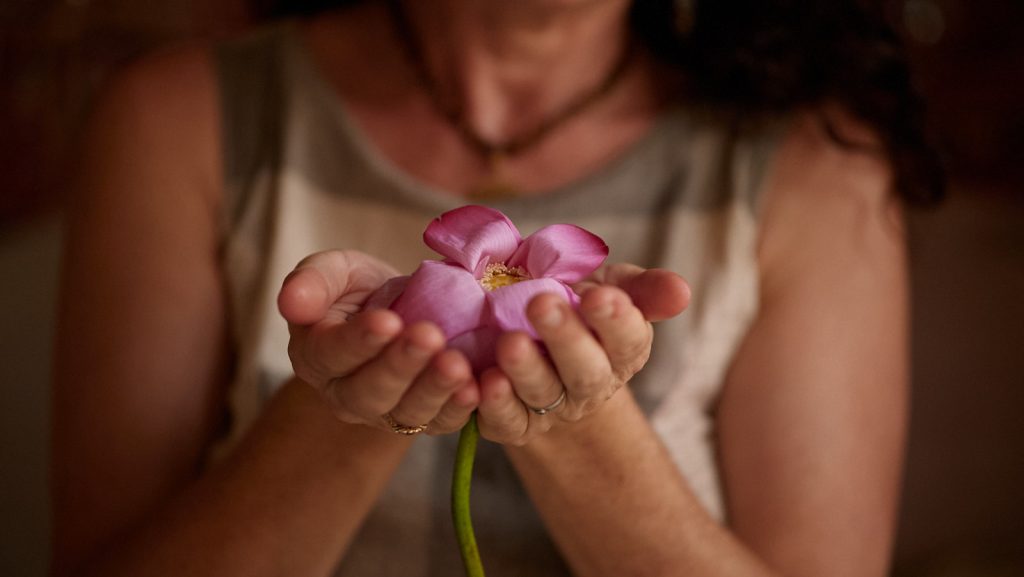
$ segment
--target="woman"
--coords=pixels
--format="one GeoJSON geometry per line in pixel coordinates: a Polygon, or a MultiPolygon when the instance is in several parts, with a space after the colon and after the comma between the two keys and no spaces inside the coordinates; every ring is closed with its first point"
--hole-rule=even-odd
{"type": "Polygon", "coordinates": [[[907,278],[900,206],[936,191],[900,62],[885,31],[854,7],[794,8],[716,3],[691,13],[662,2],[449,0],[435,3],[358,3],[213,49],[196,46],[146,60],[126,72],[105,96],[92,125],[71,222],[55,394],[55,572],[59,574],[159,574],[274,575],[451,574],[459,572],[444,503],[452,435],[475,409],[486,439],[475,482],[476,527],[490,574],[671,575],[883,575],[892,545],[905,423],[907,376],[907,278]],[[523,334],[506,334],[498,343],[498,368],[476,375],[432,324],[404,324],[388,310],[360,311],[370,292],[431,254],[418,239],[428,219],[449,208],[480,201],[495,205],[526,231],[552,222],[575,222],[604,237],[616,262],[576,288],[584,295],[577,313],[547,294],[532,300],[527,313],[551,353],[549,362],[523,334]]]}

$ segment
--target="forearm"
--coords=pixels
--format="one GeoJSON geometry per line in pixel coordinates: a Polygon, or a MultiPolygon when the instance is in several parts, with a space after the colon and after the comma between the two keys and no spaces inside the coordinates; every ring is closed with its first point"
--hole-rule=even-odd
{"type": "Polygon", "coordinates": [[[576,424],[555,429],[523,447],[507,449],[509,455],[554,538],[576,574],[592,576],[643,575],[769,575],[764,565],[703,510],[629,393],[626,389],[619,391],[598,413],[576,424]]]}
{"type": "Polygon", "coordinates": [[[329,574],[409,446],[409,440],[362,426],[348,425],[336,421],[309,386],[293,380],[278,393],[247,437],[225,461],[213,467],[172,502],[106,548],[83,573],[93,575],[195,575],[296,576],[329,574]]]}

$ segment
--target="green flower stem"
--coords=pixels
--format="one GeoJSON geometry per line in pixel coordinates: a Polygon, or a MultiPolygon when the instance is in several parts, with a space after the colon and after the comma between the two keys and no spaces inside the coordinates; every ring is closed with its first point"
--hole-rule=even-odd
{"type": "Polygon", "coordinates": [[[467,577],[484,577],[484,571],[471,522],[470,501],[470,492],[473,465],[479,434],[475,411],[461,431],[458,443],[452,487],[452,513],[457,538],[467,577]]]}

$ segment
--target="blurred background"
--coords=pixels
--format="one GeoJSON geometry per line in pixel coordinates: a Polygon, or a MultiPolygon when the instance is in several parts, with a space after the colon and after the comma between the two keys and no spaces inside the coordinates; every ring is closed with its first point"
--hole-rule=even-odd
{"type": "MultiPolygon", "coordinates": [[[[1024,417],[1024,333],[1024,3],[1017,0],[883,0],[892,22],[907,41],[918,85],[928,99],[931,128],[946,155],[951,178],[950,198],[937,209],[915,212],[910,217],[914,318],[914,386],[913,417],[894,575],[898,577],[1024,576],[1024,417]]],[[[0,575],[37,577],[46,573],[48,518],[46,479],[49,361],[60,250],[62,183],[73,154],[75,138],[98,88],[114,69],[136,55],[159,46],[194,38],[219,38],[253,25],[243,0],[163,0],[140,3],[127,0],[1,0],[0,5],[0,403],[0,575]]]]}

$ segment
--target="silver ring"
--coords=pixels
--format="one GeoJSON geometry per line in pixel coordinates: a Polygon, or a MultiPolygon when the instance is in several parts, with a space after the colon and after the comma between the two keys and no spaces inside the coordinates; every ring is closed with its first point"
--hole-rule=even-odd
{"type": "Polygon", "coordinates": [[[559,397],[552,403],[542,408],[538,408],[527,405],[526,406],[529,410],[538,415],[543,415],[558,408],[566,400],[566,390],[563,388],[559,397]]]}

